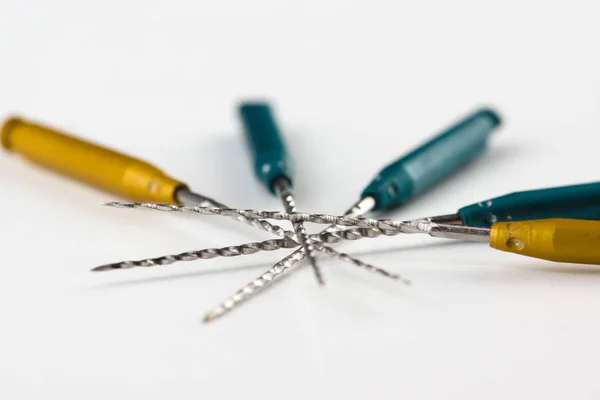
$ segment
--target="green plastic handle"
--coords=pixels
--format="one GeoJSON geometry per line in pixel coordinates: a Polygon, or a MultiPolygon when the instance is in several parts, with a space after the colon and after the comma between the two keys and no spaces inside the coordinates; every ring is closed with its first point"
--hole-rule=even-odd
{"type": "Polygon", "coordinates": [[[465,225],[480,227],[489,227],[495,222],[499,222],[556,218],[580,219],[589,220],[600,220],[600,182],[592,183],[535,190],[513,193],[474,204],[461,208],[458,212],[465,225]]]}
{"type": "Polygon", "coordinates": [[[362,194],[362,199],[368,196],[375,199],[375,210],[386,209],[401,205],[442,180],[471,161],[485,149],[489,135],[500,125],[501,119],[494,111],[487,109],[482,109],[475,112],[410,153],[384,168],[367,187],[362,194]]]}
{"type": "Polygon", "coordinates": [[[245,102],[239,105],[239,113],[243,123],[245,135],[252,151],[254,162],[254,167],[255,173],[258,178],[272,193],[275,193],[274,183],[277,178],[286,178],[290,184],[292,183],[291,174],[291,167],[283,140],[275,122],[271,108],[268,103],[260,102],[245,102]]]}

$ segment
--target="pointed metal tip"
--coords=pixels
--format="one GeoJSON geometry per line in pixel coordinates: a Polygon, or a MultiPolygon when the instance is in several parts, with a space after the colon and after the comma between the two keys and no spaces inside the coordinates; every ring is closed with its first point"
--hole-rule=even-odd
{"type": "Polygon", "coordinates": [[[317,265],[316,263],[314,264],[312,264],[313,270],[314,271],[317,282],[320,287],[325,287],[325,282],[321,274],[320,269],[317,265]]]}
{"type": "Polygon", "coordinates": [[[320,271],[317,267],[313,265],[314,270],[316,279],[319,286],[321,287],[325,287],[326,285],[326,284],[320,271]]]}
{"type": "Polygon", "coordinates": [[[203,323],[206,324],[212,322],[216,317],[217,319],[218,314],[213,312],[209,312],[211,313],[206,314],[203,319],[203,323]]]}
{"type": "Polygon", "coordinates": [[[412,285],[412,281],[397,274],[390,274],[389,276],[390,278],[400,282],[401,283],[409,286],[412,285]]]}
{"type": "Polygon", "coordinates": [[[325,286],[325,282],[322,275],[321,270],[321,269],[317,263],[316,258],[313,254],[313,249],[306,246],[304,246],[304,248],[309,259],[312,268],[316,279],[320,287],[324,287],[325,286]]]}
{"type": "Polygon", "coordinates": [[[99,204],[103,206],[114,207],[121,207],[123,206],[122,203],[114,201],[108,201],[106,202],[102,202],[99,204]]]}
{"type": "Polygon", "coordinates": [[[315,275],[317,282],[320,287],[325,287],[326,285],[326,284],[322,276],[319,268],[315,265],[313,265],[313,270],[314,268],[315,275]]]}
{"type": "Polygon", "coordinates": [[[98,272],[114,270],[110,265],[103,265],[91,269],[90,271],[93,272],[98,272]]]}

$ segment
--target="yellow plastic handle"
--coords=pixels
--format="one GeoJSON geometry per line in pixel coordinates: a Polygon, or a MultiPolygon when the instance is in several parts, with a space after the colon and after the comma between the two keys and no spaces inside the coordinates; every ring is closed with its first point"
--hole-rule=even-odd
{"type": "Polygon", "coordinates": [[[547,219],[541,220],[496,223],[492,225],[490,236],[490,246],[496,249],[532,257],[559,262],[589,264],[600,265],[600,221],[595,221],[564,219],[547,219]]]}
{"type": "Polygon", "coordinates": [[[109,192],[135,201],[163,203],[175,203],[175,190],[185,185],[168,176],[155,167],[147,163],[80,139],[18,118],[11,118],[4,123],[1,132],[1,143],[4,148],[13,151],[38,164],[109,192]]]}

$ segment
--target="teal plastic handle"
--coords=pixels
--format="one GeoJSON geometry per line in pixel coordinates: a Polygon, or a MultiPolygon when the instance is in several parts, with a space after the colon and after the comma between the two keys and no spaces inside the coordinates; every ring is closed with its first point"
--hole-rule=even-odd
{"type": "Polygon", "coordinates": [[[562,218],[592,220],[600,220],[600,182],[543,189],[512,193],[461,208],[458,213],[465,224],[470,226],[489,227],[495,222],[544,219],[551,218],[562,218]]]}
{"type": "Polygon", "coordinates": [[[283,140],[275,122],[271,108],[268,103],[260,102],[244,102],[239,107],[239,113],[243,123],[245,135],[251,148],[254,160],[254,167],[255,173],[259,180],[273,193],[275,193],[274,181],[278,178],[284,178],[288,180],[291,186],[291,167],[288,158],[283,140]]]}
{"type": "Polygon", "coordinates": [[[471,161],[485,149],[488,137],[501,123],[500,117],[493,111],[489,109],[482,109],[475,112],[410,153],[384,168],[375,178],[362,193],[362,198],[369,196],[374,198],[376,203],[375,210],[386,209],[401,205],[442,180],[471,161]]]}

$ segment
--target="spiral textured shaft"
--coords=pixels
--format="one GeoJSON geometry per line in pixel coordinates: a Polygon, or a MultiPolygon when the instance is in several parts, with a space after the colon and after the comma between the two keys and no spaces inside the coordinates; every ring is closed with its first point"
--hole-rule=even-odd
{"type": "Polygon", "coordinates": [[[147,267],[162,266],[184,261],[192,261],[202,259],[212,259],[218,257],[231,257],[254,254],[260,251],[273,251],[285,248],[296,248],[300,244],[288,238],[283,239],[273,239],[260,242],[253,242],[235,246],[231,246],[220,248],[209,248],[200,250],[190,251],[178,254],[164,256],[135,261],[124,261],[115,263],[107,264],[93,268],[92,271],[96,272],[120,269],[127,269],[137,267],[147,267]]]}
{"type": "MultiPolygon", "coordinates": [[[[297,236],[301,243],[315,274],[317,280],[320,285],[324,285],[324,282],[321,271],[316,260],[315,248],[316,246],[309,237],[303,223],[299,222],[293,222],[292,225],[297,236]]],[[[292,213],[296,211],[296,205],[289,182],[284,178],[276,180],[275,184],[276,190],[284,205],[285,212],[292,213]]],[[[320,248],[324,248],[321,244],[320,248]]]]}
{"type": "MultiPolygon", "coordinates": [[[[363,230],[354,230],[348,233],[349,241],[364,237],[374,237],[392,232],[417,233],[426,233],[415,224],[408,221],[380,220],[357,218],[352,217],[366,211],[355,205],[342,217],[325,214],[292,213],[273,211],[263,211],[223,208],[207,208],[194,206],[144,203],[109,202],[104,205],[122,208],[137,208],[171,212],[188,212],[206,215],[218,215],[239,218],[253,219],[259,221],[263,219],[288,220],[292,222],[311,222],[332,225],[320,233],[327,235],[335,235],[336,240],[347,239],[338,232],[345,226],[360,226],[363,230]],[[373,229],[377,231],[367,233],[373,229]],[[360,233],[365,233],[362,237],[360,233]]],[[[227,299],[216,308],[205,315],[204,321],[208,322],[225,314],[234,309],[241,303],[254,296],[276,279],[280,277],[306,257],[306,252],[301,248],[280,261],[256,279],[245,286],[227,299]]],[[[408,281],[387,272],[381,273],[379,268],[352,258],[348,255],[329,248],[326,253],[344,261],[349,261],[356,265],[376,273],[394,278],[401,279],[404,283],[408,283],[408,281]]],[[[289,232],[296,238],[293,233],[279,228],[287,233],[286,237],[290,237],[289,232]]],[[[271,233],[278,234],[276,230],[271,233]]]]}
{"type": "Polygon", "coordinates": [[[391,273],[383,269],[364,262],[348,255],[349,254],[338,252],[330,248],[319,243],[315,243],[315,247],[317,247],[318,251],[324,252],[326,254],[336,258],[342,261],[345,261],[361,268],[365,269],[370,272],[381,275],[385,277],[390,278],[395,280],[399,280],[403,283],[410,284],[410,280],[407,279],[398,274],[391,273]]]}
{"type": "MultiPolygon", "coordinates": [[[[137,267],[145,267],[171,264],[178,261],[187,261],[219,257],[231,257],[232,251],[235,255],[252,254],[261,251],[272,251],[281,248],[290,248],[289,242],[266,241],[266,244],[252,243],[220,249],[208,249],[136,261],[128,261],[109,264],[94,268],[93,271],[105,271],[137,267]]],[[[328,230],[318,235],[305,235],[310,242],[310,249],[315,248],[329,256],[382,275],[391,277],[389,273],[372,265],[363,262],[347,254],[339,252],[331,248],[315,242],[317,240],[327,243],[335,243],[341,240],[353,240],[365,237],[376,237],[382,234],[381,231],[364,229],[344,232],[343,234],[337,234],[337,228],[328,230]]],[[[122,208],[138,208],[172,212],[189,212],[207,215],[218,215],[238,218],[239,217],[254,221],[262,226],[268,225],[274,227],[266,221],[259,220],[251,215],[260,213],[275,214],[280,213],[259,211],[224,208],[212,208],[192,206],[180,206],[168,204],[138,203],[110,202],[104,204],[108,206],[122,208]]],[[[292,233],[292,238],[286,234],[286,238],[299,245],[293,233],[278,227],[278,232],[285,232],[292,233]]],[[[295,215],[297,213],[281,213],[282,216],[295,215]]]]}
{"type": "MultiPolygon", "coordinates": [[[[294,240],[287,238],[281,239],[273,239],[260,242],[252,242],[239,245],[216,248],[210,248],[190,251],[178,254],[164,256],[133,261],[124,261],[102,265],[91,269],[95,272],[134,268],[135,267],[151,267],[169,265],[178,262],[217,258],[218,257],[231,257],[254,254],[263,251],[274,251],[282,249],[292,249],[301,245],[294,240]]],[[[383,235],[390,236],[394,236],[400,233],[396,231],[380,231],[372,229],[356,228],[336,232],[335,235],[328,233],[322,233],[309,236],[315,241],[326,243],[335,243],[341,240],[356,240],[364,238],[374,238],[383,235]]],[[[330,248],[326,247],[319,250],[332,257],[348,262],[356,264],[360,262],[343,253],[339,253],[330,248]]]]}
{"type": "MultiPolygon", "coordinates": [[[[289,218],[281,218],[291,215],[311,215],[309,214],[261,211],[234,209],[223,207],[203,207],[184,205],[178,205],[147,203],[140,203],[120,202],[115,201],[102,203],[102,205],[117,208],[142,209],[166,212],[171,212],[194,213],[204,215],[214,215],[230,217],[263,230],[281,237],[287,237],[297,242],[297,237],[295,233],[284,229],[278,225],[274,225],[263,219],[258,219],[250,216],[259,213],[271,214],[277,216],[281,220],[285,220],[289,218]]],[[[336,234],[339,229],[327,230],[318,235],[321,241],[328,243],[336,243],[342,240],[353,240],[336,234]],[[327,232],[327,236],[321,235],[327,232]]],[[[308,235],[310,239],[315,239],[317,235],[308,235]]],[[[362,232],[363,237],[368,237],[366,232],[362,232]]],[[[380,236],[374,231],[376,236],[380,236]]],[[[368,229],[377,229],[369,227],[368,229]]]]}
{"type": "MultiPolygon", "coordinates": [[[[403,221],[387,219],[358,218],[350,216],[336,216],[328,214],[314,214],[293,212],[291,213],[279,211],[261,211],[246,209],[216,208],[207,208],[195,206],[143,203],[110,202],[104,204],[112,207],[127,208],[141,208],[152,209],[161,211],[184,212],[190,212],[205,215],[216,215],[232,217],[236,218],[240,217],[257,220],[262,223],[261,219],[284,220],[300,223],[301,222],[308,222],[312,223],[367,228],[383,230],[397,230],[406,233],[428,233],[420,227],[421,220],[411,221],[403,221]]],[[[279,236],[286,236],[296,240],[295,233],[283,230],[281,227],[276,227],[283,231],[279,236]]]]}
{"type": "Polygon", "coordinates": [[[202,214],[207,215],[217,215],[230,217],[245,224],[249,225],[281,237],[287,237],[296,241],[296,234],[277,225],[273,225],[267,221],[254,218],[249,216],[249,213],[238,213],[237,210],[225,207],[202,207],[186,205],[179,206],[167,204],[118,202],[117,201],[102,203],[102,205],[118,208],[141,209],[147,209],[165,212],[185,212],[202,214]]]}
{"type": "MultiPolygon", "coordinates": [[[[207,313],[204,318],[204,322],[207,323],[228,313],[236,308],[242,303],[254,297],[275,280],[281,277],[292,269],[299,262],[305,258],[305,253],[303,249],[299,249],[286,257],[274,265],[268,270],[257,278],[240,289],[233,295],[228,298],[218,306],[207,313]]],[[[368,211],[371,207],[362,208],[360,202],[349,209],[345,214],[347,216],[355,216],[360,215],[368,211]]],[[[343,228],[333,224],[320,233],[325,234],[344,233],[343,228]]],[[[370,229],[363,230],[359,229],[358,231],[367,232],[371,235],[385,234],[390,231],[379,231],[375,232],[370,229]]],[[[353,235],[351,241],[362,238],[358,232],[353,235]]],[[[396,231],[393,232],[401,233],[396,231]]]]}
{"type": "MultiPolygon", "coordinates": [[[[306,254],[302,248],[283,259],[257,278],[239,290],[205,315],[203,320],[206,323],[222,316],[236,308],[241,303],[256,295],[260,291],[289,270],[297,263],[303,260],[306,254]]],[[[409,280],[402,277],[400,275],[391,273],[384,270],[351,257],[344,253],[337,253],[342,257],[348,257],[348,261],[352,258],[352,263],[371,272],[385,276],[392,279],[399,280],[403,283],[410,284],[409,280]]],[[[330,248],[324,247],[322,251],[329,255],[330,248]]]]}

